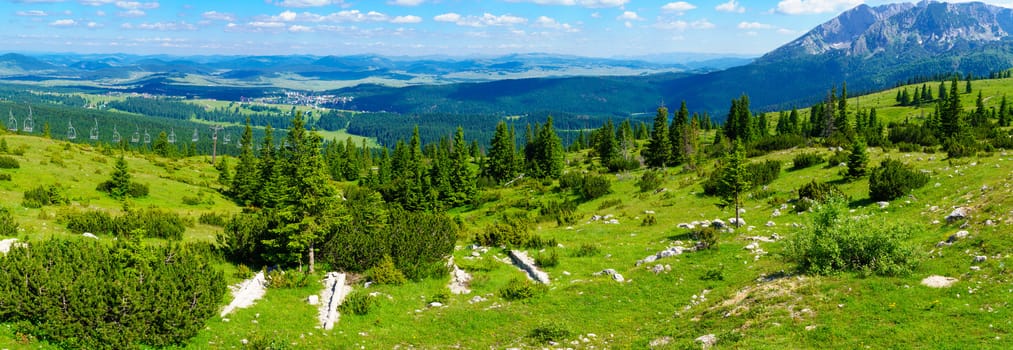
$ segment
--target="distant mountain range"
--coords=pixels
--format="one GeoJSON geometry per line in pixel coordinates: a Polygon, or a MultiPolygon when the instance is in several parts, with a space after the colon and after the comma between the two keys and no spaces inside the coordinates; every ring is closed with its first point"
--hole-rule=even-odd
{"type": "Polygon", "coordinates": [[[874,6],[860,5],[817,27],[793,41],[758,58],[676,54],[608,59],[539,54],[462,58],[437,57],[327,56],[276,56],[254,57],[201,56],[189,57],[111,55],[0,55],[0,80],[24,82],[46,81],[49,85],[227,98],[277,93],[279,89],[307,90],[354,97],[353,102],[340,107],[371,111],[462,114],[485,113],[512,115],[546,111],[619,116],[651,110],[660,103],[686,100],[692,110],[723,114],[732,99],[747,93],[755,110],[807,106],[821,99],[831,87],[846,83],[852,93],[885,89],[901,82],[958,73],[980,76],[1013,67],[1013,10],[979,3],[918,2],[874,6]]]}

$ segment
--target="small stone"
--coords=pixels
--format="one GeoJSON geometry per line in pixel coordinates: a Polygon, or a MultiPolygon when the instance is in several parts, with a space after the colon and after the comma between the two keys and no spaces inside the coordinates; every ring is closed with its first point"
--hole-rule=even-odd
{"type": "Polygon", "coordinates": [[[241,342],[243,345],[247,345],[249,343],[248,339],[245,339],[245,338],[241,340],[241,342]]]}
{"type": "Polygon", "coordinates": [[[983,256],[979,255],[980,256],[975,256],[973,260],[975,263],[979,263],[984,262],[987,260],[987,256],[983,256]]]}
{"type": "Polygon", "coordinates": [[[97,239],[99,238],[95,235],[89,232],[86,232],[81,235],[84,237],[95,239],[97,239]]]}
{"type": "Polygon", "coordinates": [[[701,336],[695,339],[696,342],[701,343],[703,348],[707,349],[715,345],[717,341],[717,337],[713,334],[706,334],[708,335],[701,336]]]}
{"type": "Polygon", "coordinates": [[[884,209],[888,207],[889,206],[889,202],[883,201],[881,201],[876,203],[879,207],[880,209],[884,209]]]}
{"type": "Polygon", "coordinates": [[[945,217],[946,223],[951,223],[968,218],[968,209],[964,207],[956,207],[950,214],[945,217]]]}
{"type": "Polygon", "coordinates": [[[443,307],[443,304],[439,302],[434,301],[434,302],[429,303],[429,307],[443,307]]]}
{"type": "Polygon", "coordinates": [[[947,240],[948,243],[953,243],[959,240],[965,239],[969,236],[969,232],[965,230],[961,230],[950,236],[947,240]]]}
{"type": "Polygon", "coordinates": [[[319,296],[317,295],[312,295],[307,298],[307,302],[311,305],[318,305],[319,303],[319,296]]]}
{"type": "Polygon", "coordinates": [[[935,275],[924,278],[921,282],[921,284],[932,288],[946,288],[951,286],[959,280],[955,278],[935,275]]]}
{"type": "Polygon", "coordinates": [[[744,247],[744,249],[752,251],[757,249],[759,248],[759,244],[757,242],[753,242],[744,247]]]}
{"type": "Polygon", "coordinates": [[[969,268],[973,271],[978,271],[982,268],[979,266],[972,266],[969,268]]]}
{"type": "Polygon", "coordinates": [[[807,331],[811,331],[817,328],[817,326],[815,325],[808,325],[810,326],[806,326],[805,329],[807,331]]]}
{"type": "Polygon", "coordinates": [[[781,216],[781,213],[779,209],[775,209],[772,213],[771,216],[773,217],[777,217],[781,216]]]}
{"type": "Polygon", "coordinates": [[[772,222],[774,221],[769,221],[764,225],[767,227],[772,227],[776,226],[776,223],[772,222]]]}

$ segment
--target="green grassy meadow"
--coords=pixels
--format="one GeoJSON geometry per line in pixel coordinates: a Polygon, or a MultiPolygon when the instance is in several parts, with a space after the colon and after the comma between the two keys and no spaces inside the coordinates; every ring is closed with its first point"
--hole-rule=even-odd
{"type": "MultiPolygon", "coordinates": [[[[570,193],[557,191],[556,184],[524,180],[514,187],[486,189],[482,195],[493,199],[476,208],[452,210],[465,224],[453,256],[455,263],[473,275],[470,295],[450,295],[446,279],[430,279],[397,286],[363,286],[364,279],[353,275],[355,291],[373,294],[374,309],[367,315],[343,314],[333,330],[324,332],[317,323],[317,309],[305,300],[323,287],[317,284],[291,289],[272,289],[252,307],[238,310],[225,318],[213,317],[199,335],[179,349],[235,349],[270,344],[275,348],[311,349],[444,348],[697,348],[694,338],[714,333],[717,348],[767,349],[884,348],[1013,349],[1013,272],[1010,268],[1013,239],[1008,229],[1013,223],[1013,152],[998,151],[950,161],[944,153],[906,153],[870,147],[870,168],[887,158],[898,159],[930,175],[929,184],[882,208],[868,199],[868,179],[844,182],[841,167],[822,165],[800,170],[788,170],[794,155],[804,151],[830,155],[825,147],[774,152],[750,161],[779,160],[785,167],[761,198],[747,197],[743,217],[749,226],[721,235],[717,249],[685,253],[640,266],[635,262],[674,245],[692,246],[692,239],[677,224],[735,217],[731,210],[719,210],[716,198],[701,195],[702,174],[667,169],[662,191],[640,193],[635,185],[644,170],[610,175],[613,193],[578,205],[578,223],[559,226],[553,219],[536,223],[533,232],[557,241],[558,266],[545,268],[553,281],[528,300],[508,301],[497,294],[511,279],[524,279],[522,271],[502,261],[507,256],[503,248],[472,249],[471,237],[505,213],[536,217],[536,202],[575,198],[570,193]],[[744,249],[752,236],[791,236],[811,215],[787,209],[779,216],[771,216],[802,185],[813,180],[835,182],[850,198],[851,215],[915,226],[921,234],[910,238],[920,259],[911,274],[894,278],[849,271],[829,276],[798,275],[782,256],[782,242],[760,243],[763,254],[744,249]],[[944,217],[956,206],[970,207],[969,238],[939,249],[935,245],[958,230],[961,223],[947,224],[944,217]],[[566,330],[568,335],[554,346],[529,337],[534,329],[548,325],[566,330]],[[938,290],[920,285],[920,280],[934,274],[960,279],[954,286],[938,290]],[[626,278],[622,283],[594,273],[613,268],[626,278]],[[614,215],[619,225],[589,221],[593,215],[614,215]],[[657,225],[641,225],[649,210],[655,213],[657,225]],[[594,254],[577,256],[582,247],[596,247],[594,254]],[[652,272],[654,265],[670,266],[670,271],[652,272]],[[971,261],[977,254],[989,257],[982,264],[971,261]],[[444,307],[428,307],[433,300],[443,300],[444,307]]],[[[11,149],[23,149],[20,169],[0,170],[13,176],[11,182],[0,182],[0,200],[13,210],[24,231],[18,239],[33,240],[71,235],[57,220],[59,211],[92,208],[118,212],[122,205],[94,189],[109,176],[119,151],[104,155],[98,147],[17,135],[3,135],[11,149]],[[20,205],[24,190],[52,182],[62,184],[72,199],[71,205],[28,210],[20,205]]],[[[172,160],[137,154],[125,154],[134,179],[150,186],[152,194],[129,205],[163,207],[195,220],[204,212],[238,213],[240,208],[216,192],[216,173],[206,157],[172,160]],[[200,205],[184,205],[181,196],[199,194],[210,201],[200,205]]],[[[931,111],[931,104],[918,108],[893,106],[896,89],[850,99],[851,107],[876,107],[882,120],[897,121],[931,111]]],[[[1013,98],[1013,79],[974,81],[975,96],[980,88],[988,106],[997,106],[1003,94],[1013,98]]],[[[0,325],[0,348],[47,349],[51,346],[16,333],[9,325],[0,325]]],[[[196,224],[186,230],[185,240],[213,241],[219,227],[196,224]]],[[[586,153],[568,154],[568,172],[588,169],[586,153]]],[[[239,281],[233,265],[220,264],[233,283],[239,281]]],[[[975,98],[962,94],[963,104],[972,109],[975,98]]],[[[702,165],[705,172],[714,166],[710,161],[702,165]]]]}

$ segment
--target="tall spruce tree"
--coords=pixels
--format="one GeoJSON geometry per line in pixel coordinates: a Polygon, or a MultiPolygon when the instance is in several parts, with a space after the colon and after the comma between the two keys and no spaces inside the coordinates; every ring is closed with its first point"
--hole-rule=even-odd
{"type": "Polygon", "coordinates": [[[848,167],[846,176],[848,180],[855,180],[865,176],[867,173],[867,166],[869,159],[866,143],[860,139],[853,142],[847,164],[848,167]]]}
{"type": "Polygon", "coordinates": [[[454,136],[453,150],[451,154],[451,167],[450,187],[452,192],[450,198],[450,202],[452,206],[460,206],[471,202],[477,194],[477,188],[474,174],[469,163],[469,151],[466,146],[463,128],[459,125],[454,136]]]}
{"type": "Polygon", "coordinates": [[[599,159],[601,165],[609,169],[609,171],[616,171],[618,167],[618,161],[619,157],[618,153],[619,146],[615,136],[615,129],[611,119],[608,119],[604,125],[595,132],[594,138],[595,152],[599,159]]]}
{"type": "Polygon", "coordinates": [[[672,145],[669,136],[668,111],[666,107],[662,106],[657,109],[650,138],[647,147],[644,151],[644,157],[648,166],[658,168],[668,165],[673,154],[672,145]]]}
{"type": "Polygon", "coordinates": [[[745,149],[742,140],[734,140],[734,150],[728,154],[725,159],[725,163],[722,171],[720,191],[721,201],[721,206],[733,206],[735,212],[736,226],[741,225],[740,210],[742,203],[742,198],[750,188],[749,173],[747,166],[747,160],[745,154],[745,149]]]}
{"type": "Polygon", "coordinates": [[[246,119],[244,131],[240,139],[241,150],[232,183],[232,194],[236,201],[243,205],[249,206],[255,202],[259,192],[261,183],[258,168],[257,159],[253,150],[253,142],[252,129],[249,116],[246,119]]]}
{"type": "Polygon", "coordinates": [[[490,143],[491,147],[488,153],[488,157],[483,170],[486,176],[490,177],[498,183],[503,183],[511,180],[517,176],[516,162],[515,158],[516,154],[515,142],[513,136],[505,122],[501,121],[497,124],[495,133],[490,143]]]}
{"type": "Polygon", "coordinates": [[[962,109],[958,88],[958,82],[955,75],[950,83],[950,91],[947,100],[941,101],[940,128],[942,138],[950,138],[958,134],[961,128],[961,121],[960,121],[962,109]]]}
{"type": "Polygon", "coordinates": [[[685,101],[681,101],[679,109],[672,118],[671,124],[668,129],[672,155],[668,159],[667,165],[676,165],[681,164],[684,160],[684,155],[680,152],[680,148],[676,146],[682,142],[684,129],[688,123],[689,114],[687,106],[685,101]]]}

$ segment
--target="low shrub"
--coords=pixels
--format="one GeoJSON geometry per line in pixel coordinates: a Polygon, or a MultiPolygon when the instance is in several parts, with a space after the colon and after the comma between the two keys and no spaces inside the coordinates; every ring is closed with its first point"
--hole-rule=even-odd
{"type": "Polygon", "coordinates": [[[68,230],[78,234],[87,232],[101,234],[117,234],[117,228],[116,220],[107,212],[99,210],[88,210],[90,211],[66,213],[60,218],[66,225],[68,230]]]}
{"type": "Polygon", "coordinates": [[[559,225],[572,225],[576,223],[578,219],[578,217],[575,212],[577,205],[575,202],[565,201],[550,201],[541,203],[539,207],[540,221],[554,220],[559,225]]]}
{"type": "Polygon", "coordinates": [[[800,272],[824,275],[832,274],[842,271],[867,271],[882,275],[901,275],[910,272],[916,261],[915,249],[907,241],[908,237],[919,236],[914,226],[910,225],[894,224],[881,220],[850,218],[843,199],[834,199],[816,207],[809,223],[786,240],[784,254],[787,260],[796,264],[800,272]]]}
{"type": "Polygon", "coordinates": [[[616,207],[622,204],[622,200],[618,198],[613,198],[615,199],[610,199],[602,201],[598,206],[598,210],[604,210],[609,208],[616,207]]]}
{"type": "Polygon", "coordinates": [[[506,217],[502,220],[494,223],[486,227],[486,229],[475,235],[475,243],[484,246],[490,246],[495,247],[502,246],[511,247],[542,248],[547,244],[538,235],[530,232],[529,224],[524,220],[506,217]]]}
{"type": "Polygon", "coordinates": [[[883,161],[879,167],[873,169],[869,181],[869,194],[871,199],[877,201],[887,201],[899,198],[904,195],[915,189],[920,188],[927,184],[929,180],[929,176],[914,170],[910,167],[897,160],[888,159],[883,161]]]}
{"type": "Polygon", "coordinates": [[[0,237],[9,237],[14,236],[18,233],[19,225],[10,209],[6,207],[0,207],[0,237]]]}
{"type": "Polygon", "coordinates": [[[746,166],[750,182],[754,188],[770,184],[779,177],[782,165],[780,161],[772,160],[768,160],[761,163],[751,163],[746,166]]]}
{"type": "Polygon", "coordinates": [[[247,265],[243,264],[239,264],[236,266],[236,270],[234,274],[234,277],[241,279],[247,279],[253,276],[253,272],[247,265]]]}
{"type": "Polygon", "coordinates": [[[797,212],[807,211],[816,204],[824,203],[833,198],[845,198],[845,194],[838,188],[832,184],[820,182],[815,180],[803,185],[797,190],[798,196],[795,206],[797,212]]]}
{"type": "Polygon", "coordinates": [[[367,292],[357,291],[348,295],[339,307],[339,311],[343,314],[352,314],[361,316],[369,313],[373,307],[373,299],[367,292]]]}
{"type": "Polygon", "coordinates": [[[583,179],[579,194],[586,200],[592,200],[603,196],[611,192],[611,182],[606,176],[593,174],[586,174],[583,179]]]}
{"type": "Polygon", "coordinates": [[[584,177],[580,174],[575,172],[567,172],[560,177],[559,182],[559,188],[564,191],[568,190],[572,191],[576,191],[580,189],[583,185],[583,181],[584,177]]]}
{"type": "MultiPolygon", "coordinates": [[[[136,182],[131,181],[128,186],[127,192],[127,196],[135,198],[141,198],[147,196],[149,193],[149,189],[148,185],[136,182]]],[[[101,192],[112,194],[113,187],[113,183],[110,181],[104,181],[97,186],[95,189],[101,192]]]]}
{"type": "Polygon", "coordinates": [[[185,219],[178,214],[171,212],[155,208],[140,209],[132,210],[117,219],[117,234],[121,235],[135,230],[142,229],[147,237],[168,239],[173,240],[180,240],[187,224],[185,219]]]}
{"type": "Polygon", "coordinates": [[[225,227],[229,219],[226,215],[220,213],[212,212],[205,212],[200,215],[198,219],[198,223],[202,224],[221,227],[225,227]]]}
{"type": "Polygon", "coordinates": [[[574,252],[574,256],[579,257],[585,257],[598,255],[600,253],[600,249],[597,245],[589,243],[584,243],[574,252]]]}
{"type": "Polygon", "coordinates": [[[716,249],[718,245],[718,240],[720,235],[720,231],[713,227],[699,227],[690,232],[693,239],[698,241],[698,249],[716,249]]]}
{"type": "Polygon", "coordinates": [[[265,287],[276,289],[283,289],[300,288],[308,286],[312,282],[309,274],[298,272],[299,271],[286,272],[280,269],[272,269],[265,277],[265,287]]]}
{"type": "Polygon", "coordinates": [[[18,160],[10,156],[0,156],[0,169],[16,169],[20,168],[20,164],[19,164],[18,160]]]}
{"type": "Polygon", "coordinates": [[[640,192],[649,192],[654,191],[661,187],[664,181],[664,174],[662,171],[654,170],[646,170],[636,184],[640,192]]]}
{"type": "Polygon", "coordinates": [[[11,174],[5,173],[0,173],[0,181],[12,181],[12,177],[11,174]]]}
{"type": "Polygon", "coordinates": [[[701,280],[712,281],[723,281],[725,278],[724,272],[725,270],[724,265],[720,265],[715,268],[708,269],[703,276],[700,277],[701,280]]]}
{"type": "Polygon", "coordinates": [[[544,252],[540,252],[536,255],[535,260],[536,265],[543,267],[554,267],[558,265],[559,261],[559,257],[557,252],[555,248],[551,248],[544,252]]]}
{"type": "Polygon", "coordinates": [[[531,298],[537,295],[539,288],[532,282],[526,279],[514,278],[504,287],[499,290],[497,294],[502,298],[509,301],[523,300],[531,298]]]}
{"type": "Polygon", "coordinates": [[[387,285],[399,285],[404,284],[407,280],[403,273],[396,267],[393,260],[389,255],[385,255],[377,265],[368,270],[367,275],[370,280],[378,284],[387,285]]]}
{"type": "Polygon", "coordinates": [[[644,226],[652,226],[657,224],[657,220],[655,216],[651,214],[647,214],[642,220],[641,225],[644,226]]]}
{"type": "Polygon", "coordinates": [[[529,332],[528,337],[540,343],[547,343],[551,341],[556,342],[562,342],[573,334],[567,327],[560,323],[552,322],[542,324],[533,329],[529,332]]]}
{"type": "Polygon", "coordinates": [[[33,208],[40,208],[47,205],[57,205],[68,204],[71,202],[64,192],[63,187],[57,184],[51,185],[41,185],[24,192],[24,198],[22,204],[24,207],[33,208]]]}
{"type": "Polygon", "coordinates": [[[796,155],[793,160],[792,170],[799,170],[807,168],[818,165],[824,162],[824,158],[814,153],[805,152],[796,155]]]}
{"type": "Polygon", "coordinates": [[[827,157],[827,168],[831,168],[839,165],[848,161],[849,152],[839,151],[835,152],[827,157]]]}

